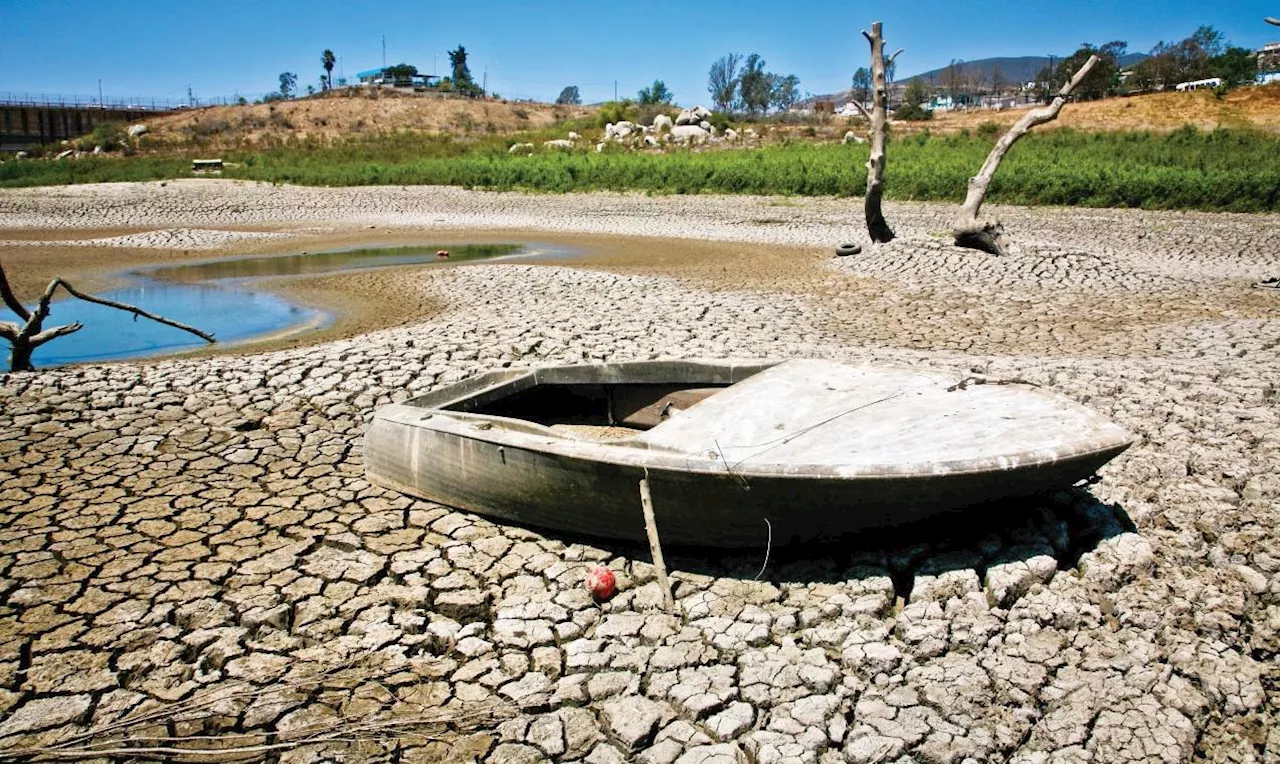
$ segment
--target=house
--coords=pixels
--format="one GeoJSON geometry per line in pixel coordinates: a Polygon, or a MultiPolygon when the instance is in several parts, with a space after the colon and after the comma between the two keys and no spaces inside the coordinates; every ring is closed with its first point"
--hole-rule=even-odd
{"type": "Polygon", "coordinates": [[[439,86],[441,78],[436,75],[421,74],[417,73],[407,74],[401,70],[401,65],[396,66],[384,67],[362,71],[356,74],[358,81],[363,85],[372,85],[402,87],[426,87],[430,88],[439,86]]]}

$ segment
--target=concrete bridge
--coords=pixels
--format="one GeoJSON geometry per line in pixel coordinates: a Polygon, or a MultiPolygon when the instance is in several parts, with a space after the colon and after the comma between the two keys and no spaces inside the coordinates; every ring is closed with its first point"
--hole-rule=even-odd
{"type": "Polygon", "coordinates": [[[0,103],[0,151],[16,152],[34,145],[51,145],[66,139],[82,136],[92,131],[97,125],[111,122],[130,123],[153,117],[168,112],[149,109],[107,105],[70,105],[46,103],[0,103]]]}

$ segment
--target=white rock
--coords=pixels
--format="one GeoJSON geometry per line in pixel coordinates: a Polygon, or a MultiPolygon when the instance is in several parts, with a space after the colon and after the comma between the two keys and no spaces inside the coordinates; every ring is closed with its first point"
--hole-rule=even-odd
{"type": "Polygon", "coordinates": [[[687,125],[678,125],[672,129],[671,135],[674,140],[681,142],[704,143],[710,138],[710,134],[705,130],[699,126],[686,124],[687,125]]]}
{"type": "Polygon", "coordinates": [[[571,140],[559,139],[554,140],[549,140],[544,142],[544,148],[551,149],[571,149],[575,146],[571,140]]]}
{"type": "Polygon", "coordinates": [[[652,125],[652,129],[657,132],[660,132],[664,130],[670,130],[674,125],[672,119],[668,116],[664,114],[659,114],[654,117],[652,125]]]}
{"type": "Polygon", "coordinates": [[[138,137],[149,132],[149,128],[147,125],[139,123],[130,126],[127,131],[127,135],[130,137],[138,137]]]}

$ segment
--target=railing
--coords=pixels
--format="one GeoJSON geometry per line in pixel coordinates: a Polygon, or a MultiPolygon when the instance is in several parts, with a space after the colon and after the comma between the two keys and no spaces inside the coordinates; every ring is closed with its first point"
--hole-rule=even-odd
{"type": "Polygon", "coordinates": [[[165,112],[179,109],[240,104],[242,99],[249,103],[263,94],[252,94],[186,99],[174,99],[137,96],[131,97],[107,96],[100,100],[97,96],[8,91],[0,91],[0,106],[13,106],[45,108],[96,109],[127,111],[148,111],[165,112]]]}

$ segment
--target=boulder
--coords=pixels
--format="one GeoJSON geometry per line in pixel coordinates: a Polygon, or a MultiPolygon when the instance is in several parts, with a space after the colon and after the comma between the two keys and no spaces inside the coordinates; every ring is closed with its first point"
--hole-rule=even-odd
{"type": "Polygon", "coordinates": [[[509,148],[508,153],[511,154],[530,154],[534,149],[534,145],[531,143],[516,143],[509,148]]]}
{"type": "Polygon", "coordinates": [[[127,135],[132,138],[138,137],[149,132],[149,129],[147,125],[139,123],[140,124],[131,125],[127,131],[127,135]]]}
{"type": "Polygon", "coordinates": [[[28,159],[30,154],[26,151],[18,151],[15,155],[15,159],[19,160],[28,159]]]}
{"type": "Polygon", "coordinates": [[[726,128],[724,135],[725,140],[731,142],[735,142],[739,141],[741,137],[739,133],[735,130],[731,128],[726,128]]]}
{"type": "Polygon", "coordinates": [[[572,141],[576,141],[581,139],[581,135],[574,131],[570,131],[567,136],[568,140],[572,141]]]}
{"type": "Polygon", "coordinates": [[[860,144],[865,142],[862,138],[858,137],[852,130],[848,130],[845,134],[842,140],[842,144],[856,143],[860,144]]]}
{"type": "Polygon", "coordinates": [[[651,135],[646,135],[643,140],[645,146],[650,147],[657,147],[659,143],[658,139],[651,135]]]}
{"type": "Polygon", "coordinates": [[[670,130],[674,125],[672,119],[668,116],[664,114],[659,114],[654,117],[652,125],[652,130],[656,132],[660,132],[664,130],[670,130]]]}
{"type": "Polygon", "coordinates": [[[710,137],[710,133],[699,126],[686,124],[687,125],[678,125],[672,129],[671,135],[674,140],[687,143],[705,143],[710,137]]]}
{"type": "Polygon", "coordinates": [[[681,112],[674,123],[678,126],[687,125],[697,125],[706,120],[711,116],[711,112],[704,107],[699,105],[681,112]]]}
{"type": "Polygon", "coordinates": [[[544,142],[543,147],[549,149],[571,149],[575,146],[571,140],[558,139],[554,140],[549,140],[544,142]]]}

